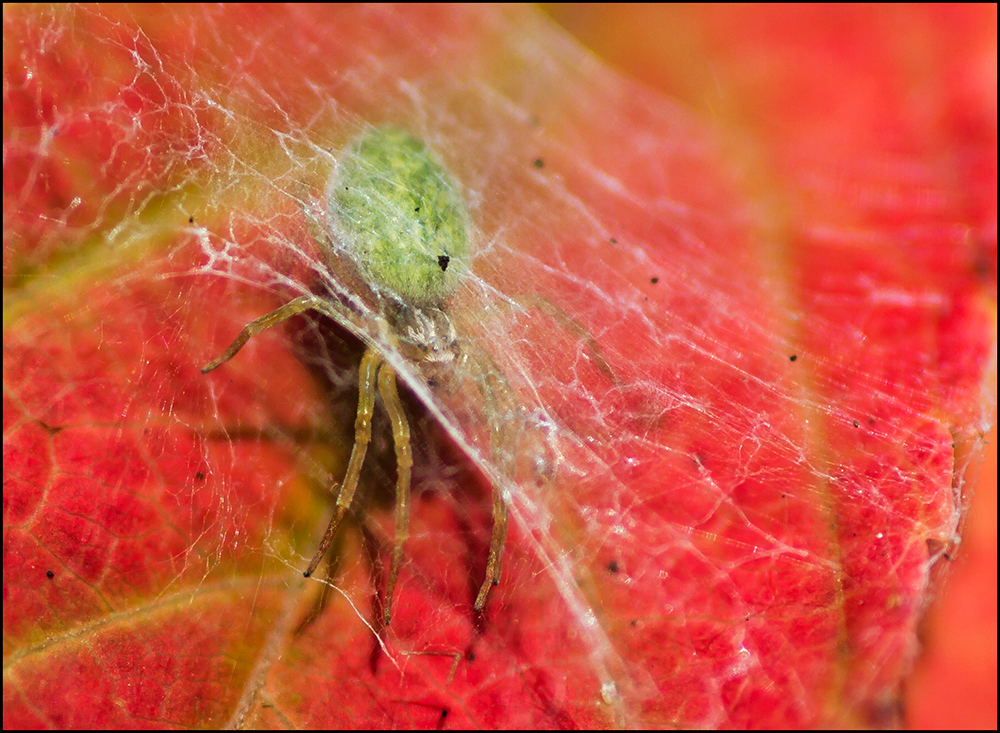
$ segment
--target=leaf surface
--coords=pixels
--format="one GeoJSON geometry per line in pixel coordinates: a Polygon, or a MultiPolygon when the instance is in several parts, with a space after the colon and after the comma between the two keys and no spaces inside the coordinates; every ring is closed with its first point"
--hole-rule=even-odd
{"type": "Polygon", "coordinates": [[[717,64],[730,105],[715,119],[609,72],[532,9],[454,7],[114,8],[9,9],[4,15],[4,727],[245,726],[302,727],[808,726],[889,724],[917,648],[916,627],[959,532],[964,478],[995,408],[996,109],[981,67],[992,37],[974,34],[955,57],[954,27],[915,22],[886,37],[858,10],[807,50],[801,34],[826,20],[804,14],[764,49],[750,19],[716,16],[689,85],[717,64]],[[449,306],[468,360],[439,386],[384,338],[382,314],[354,288],[324,201],[340,149],[361,130],[391,122],[425,138],[460,182],[476,229],[471,274],[449,306]],[[328,580],[300,577],[325,528],[352,441],[361,340],[379,347],[401,374],[416,453],[411,531],[389,629],[377,624],[393,530],[394,453],[387,422],[379,416],[354,520],[333,546],[328,580]],[[301,317],[253,339],[234,360],[207,376],[198,372],[251,320],[308,291],[352,304],[349,318],[301,317]],[[471,611],[489,544],[491,483],[509,497],[512,515],[502,578],[481,618],[471,611]],[[925,69],[904,41],[919,29],[950,63],[925,69]],[[725,70],[749,59],[743,78],[725,70]]]}

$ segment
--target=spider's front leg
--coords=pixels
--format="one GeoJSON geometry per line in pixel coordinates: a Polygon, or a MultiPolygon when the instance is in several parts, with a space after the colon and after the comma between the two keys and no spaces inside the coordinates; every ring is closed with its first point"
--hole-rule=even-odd
{"type": "Polygon", "coordinates": [[[374,406],[376,384],[391,421],[397,461],[397,476],[394,550],[385,597],[384,622],[387,627],[391,621],[392,599],[400,568],[405,544],[409,534],[409,501],[412,465],[413,465],[409,426],[398,394],[395,370],[385,362],[375,350],[368,348],[363,356],[359,373],[359,399],[355,430],[355,439],[344,480],[338,494],[335,511],[317,551],[304,574],[307,578],[313,573],[334,540],[340,525],[349,510],[359,482],[360,474],[371,438],[371,422],[374,406]]]}
{"type": "Polygon", "coordinates": [[[384,622],[387,627],[391,620],[391,603],[403,555],[404,547],[409,535],[409,526],[410,512],[409,506],[411,470],[413,464],[409,425],[398,394],[395,370],[387,364],[383,364],[378,377],[378,386],[380,394],[391,421],[396,454],[397,472],[395,526],[395,537],[392,560],[385,598],[384,622]]]}
{"type": "MultiPolygon", "coordinates": [[[[355,439],[346,474],[339,491],[334,515],[317,551],[304,574],[307,578],[313,573],[335,537],[340,524],[349,509],[358,485],[361,470],[371,438],[371,421],[374,408],[376,377],[384,362],[377,352],[369,347],[363,356],[359,371],[359,401],[355,429],[355,439]]],[[[233,358],[253,336],[291,317],[310,309],[315,309],[329,314],[329,305],[314,295],[308,294],[291,301],[275,310],[248,323],[224,353],[203,368],[201,373],[208,373],[233,358]]],[[[409,486],[409,466],[406,468],[406,485],[409,486]]],[[[395,385],[395,372],[387,367],[392,375],[392,384],[395,385]]],[[[406,439],[406,450],[409,451],[408,429],[406,439]]]]}
{"type": "Polygon", "coordinates": [[[255,335],[291,317],[310,309],[316,308],[321,310],[322,301],[314,295],[309,294],[295,299],[273,311],[248,323],[237,337],[221,356],[210,362],[200,371],[204,374],[210,372],[233,358],[246,343],[255,335]]]}
{"type": "Polygon", "coordinates": [[[479,612],[483,610],[490,590],[499,584],[501,573],[502,558],[507,531],[508,517],[508,508],[500,488],[494,485],[493,490],[493,527],[486,572],[486,576],[477,596],[474,607],[475,611],[479,612]]]}
{"type": "Polygon", "coordinates": [[[358,408],[355,426],[355,438],[346,473],[338,494],[335,511],[318,549],[304,573],[304,577],[310,577],[326,553],[336,536],[340,524],[349,509],[358,485],[360,474],[371,438],[371,421],[374,410],[376,377],[383,361],[380,355],[370,347],[364,352],[359,371],[359,395],[358,408]]]}
{"type": "MultiPolygon", "coordinates": [[[[517,436],[520,431],[520,422],[513,418],[519,409],[513,390],[487,353],[479,349],[470,349],[467,354],[468,363],[477,375],[477,385],[483,399],[483,404],[491,407],[486,413],[490,434],[490,449],[493,460],[499,461],[509,477],[515,477],[515,472],[510,446],[517,443],[517,436]]],[[[490,591],[500,583],[503,556],[508,528],[508,507],[501,487],[494,482],[493,489],[493,526],[485,577],[475,600],[474,609],[477,613],[484,610],[490,591]]]]}

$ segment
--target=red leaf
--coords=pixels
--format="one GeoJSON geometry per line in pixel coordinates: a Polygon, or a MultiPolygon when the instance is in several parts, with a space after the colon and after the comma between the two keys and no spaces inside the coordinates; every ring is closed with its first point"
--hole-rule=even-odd
{"type": "MultiPolygon", "coordinates": [[[[981,67],[996,33],[959,12],[936,24],[905,13],[883,28],[866,9],[836,15],[721,9],[700,17],[702,43],[683,82],[694,88],[709,67],[732,104],[719,119],[683,108],[600,67],[533,10],[459,7],[243,7],[160,9],[118,7],[14,10],[4,14],[4,537],[5,727],[266,726],[309,727],[810,726],[888,723],[917,648],[915,629],[958,534],[965,474],[995,405],[996,108],[981,67]],[[248,321],[305,291],[355,296],[345,272],[327,258],[324,192],[338,150],[367,124],[401,124],[429,141],[462,184],[476,228],[472,273],[450,307],[471,366],[454,388],[434,388],[378,335],[379,314],[360,303],[348,327],[382,348],[401,372],[417,450],[412,523],[390,629],[375,623],[394,529],[385,501],[396,471],[386,423],[378,423],[355,519],[337,538],[330,582],[300,577],[331,514],[328,474],[339,480],[352,440],[360,341],[326,318],[302,318],[253,339],[235,359],[209,375],[199,374],[248,321]],[[484,476],[509,493],[513,515],[501,582],[480,619],[471,610],[489,546],[489,488],[484,476]],[[929,43],[941,63],[917,64],[929,43]]],[[[664,41],[685,43],[681,24],[664,41]]]]}

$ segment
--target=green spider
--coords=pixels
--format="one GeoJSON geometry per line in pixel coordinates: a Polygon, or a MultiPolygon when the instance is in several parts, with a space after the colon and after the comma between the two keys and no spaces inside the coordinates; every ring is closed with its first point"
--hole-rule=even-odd
{"type": "MultiPolygon", "coordinates": [[[[390,325],[389,344],[410,360],[446,367],[460,358],[456,334],[446,311],[447,303],[468,271],[470,251],[470,223],[457,183],[422,141],[399,128],[381,127],[368,130],[348,146],[328,191],[329,214],[337,235],[378,296],[390,325]]],[[[316,553],[303,574],[309,578],[324,557],[353,501],[370,438],[376,388],[391,420],[397,467],[394,549],[385,597],[384,624],[390,624],[393,595],[409,531],[409,503],[412,457],[409,425],[400,401],[395,370],[376,349],[368,345],[362,358],[359,373],[359,397],[354,441],[345,477],[339,488],[334,514],[316,553]]],[[[312,309],[330,313],[329,302],[312,294],[302,296],[247,324],[224,353],[201,369],[206,374],[230,360],[253,336],[297,314],[312,309]]],[[[507,507],[498,488],[494,490],[493,506],[494,523],[485,578],[473,606],[477,612],[484,608],[490,589],[499,583],[508,518],[507,507]]]]}

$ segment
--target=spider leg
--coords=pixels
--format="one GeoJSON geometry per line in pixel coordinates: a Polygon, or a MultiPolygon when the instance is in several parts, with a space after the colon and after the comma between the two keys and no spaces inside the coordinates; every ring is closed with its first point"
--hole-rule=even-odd
{"type": "Polygon", "coordinates": [[[411,469],[413,464],[409,425],[398,394],[395,370],[387,364],[383,364],[378,376],[378,389],[391,420],[396,454],[397,473],[395,524],[395,540],[389,578],[386,589],[384,616],[384,622],[387,627],[391,619],[391,603],[402,559],[404,547],[409,535],[410,506],[409,508],[411,469]]]}
{"type": "Polygon", "coordinates": [[[316,296],[309,294],[295,299],[273,311],[248,323],[237,337],[221,356],[210,362],[201,370],[203,374],[211,371],[233,358],[240,349],[255,335],[295,315],[318,306],[322,302],[316,296]]]}
{"type": "MultiPolygon", "coordinates": [[[[490,425],[490,443],[492,456],[504,456],[505,447],[517,438],[509,433],[517,428],[517,422],[508,418],[516,413],[517,405],[511,386],[486,353],[478,349],[470,349],[471,365],[479,371],[478,385],[485,403],[494,406],[495,411],[488,413],[487,418],[490,425]]],[[[502,561],[508,525],[508,507],[500,487],[493,485],[493,526],[485,578],[477,595],[474,607],[475,612],[482,612],[492,588],[498,585],[501,577],[502,561]]],[[[512,474],[513,467],[503,463],[512,474]]]]}
{"type": "Polygon", "coordinates": [[[359,371],[359,393],[358,408],[355,426],[355,438],[346,473],[338,494],[335,511],[317,551],[304,573],[305,578],[311,576],[327,551],[335,537],[340,524],[349,509],[358,485],[361,470],[371,438],[371,421],[374,410],[376,375],[383,361],[380,355],[371,348],[367,348],[362,359],[359,371]]]}
{"type": "Polygon", "coordinates": [[[493,492],[493,528],[485,579],[479,591],[474,607],[474,611],[483,611],[490,589],[499,584],[501,573],[501,564],[507,530],[508,518],[508,508],[500,489],[495,486],[493,492]]]}

